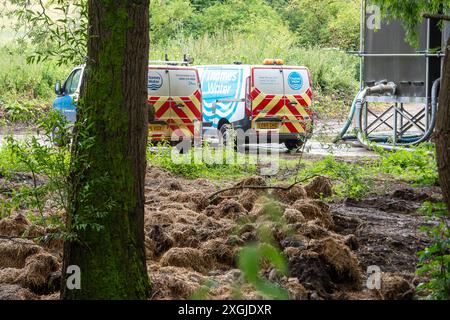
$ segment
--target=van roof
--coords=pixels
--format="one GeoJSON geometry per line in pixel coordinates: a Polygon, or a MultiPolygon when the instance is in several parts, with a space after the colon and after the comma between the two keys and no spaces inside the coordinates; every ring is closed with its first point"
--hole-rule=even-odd
{"type": "Polygon", "coordinates": [[[161,68],[178,69],[195,69],[195,67],[193,66],[189,66],[171,65],[149,65],[148,68],[161,68]]]}
{"type": "Polygon", "coordinates": [[[300,65],[265,65],[261,64],[257,65],[245,64],[214,64],[210,65],[198,65],[193,67],[197,68],[214,67],[220,68],[220,67],[224,68],[228,68],[232,67],[234,68],[253,67],[274,68],[277,68],[281,67],[286,68],[304,68],[308,69],[308,67],[300,65]]]}

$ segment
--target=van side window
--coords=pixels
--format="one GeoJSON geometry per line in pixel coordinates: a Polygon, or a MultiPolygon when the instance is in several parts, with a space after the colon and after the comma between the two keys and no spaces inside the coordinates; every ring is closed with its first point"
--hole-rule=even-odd
{"type": "Polygon", "coordinates": [[[282,69],[276,68],[255,68],[253,76],[254,76],[254,86],[258,89],[263,93],[267,94],[282,95],[284,94],[284,89],[283,76],[282,69]]]}
{"type": "Polygon", "coordinates": [[[79,84],[81,76],[81,69],[78,69],[73,72],[66,81],[64,85],[64,91],[65,95],[69,95],[73,94],[77,91],[79,84]]]}

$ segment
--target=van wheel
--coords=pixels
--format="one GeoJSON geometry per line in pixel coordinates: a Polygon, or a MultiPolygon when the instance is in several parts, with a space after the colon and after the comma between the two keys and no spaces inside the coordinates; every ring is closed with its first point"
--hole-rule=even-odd
{"type": "Polygon", "coordinates": [[[285,145],[288,150],[291,151],[296,151],[302,147],[304,142],[300,140],[287,140],[289,141],[285,141],[285,145]]]}
{"type": "Polygon", "coordinates": [[[234,146],[235,150],[237,147],[237,141],[235,132],[233,126],[230,124],[224,124],[220,129],[220,133],[222,137],[223,145],[226,146],[230,144],[234,146]]]}

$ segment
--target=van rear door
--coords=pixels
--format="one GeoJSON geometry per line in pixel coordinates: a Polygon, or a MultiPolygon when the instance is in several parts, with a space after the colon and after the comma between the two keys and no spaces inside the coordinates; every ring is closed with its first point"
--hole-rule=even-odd
{"type": "Polygon", "coordinates": [[[252,88],[251,92],[252,102],[252,112],[255,129],[279,129],[281,122],[281,118],[278,117],[285,104],[284,89],[283,70],[279,67],[254,67],[252,70],[252,88]]]}
{"type": "Polygon", "coordinates": [[[172,110],[168,123],[172,132],[172,137],[176,138],[195,137],[193,136],[199,137],[201,132],[202,110],[202,100],[201,95],[200,82],[197,70],[192,68],[171,68],[169,71],[170,93],[172,110]]]}
{"type": "Polygon", "coordinates": [[[170,96],[170,81],[169,72],[166,68],[160,67],[149,67],[148,74],[148,86],[149,118],[149,128],[151,140],[160,140],[167,137],[169,134],[169,129],[167,123],[168,120],[172,118],[172,108],[170,96]]]}
{"type": "Polygon", "coordinates": [[[304,133],[307,129],[307,124],[312,117],[312,113],[310,109],[312,96],[309,73],[308,69],[304,67],[263,66],[261,67],[254,67],[252,71],[252,112],[254,120],[253,128],[258,129],[279,129],[279,133],[304,133]]]}
{"type": "Polygon", "coordinates": [[[291,124],[288,126],[291,132],[301,132],[312,130],[310,122],[312,118],[312,112],[311,108],[312,100],[312,94],[310,77],[308,69],[304,67],[283,67],[283,71],[285,100],[285,105],[284,112],[280,115],[288,119],[289,119],[291,124]]]}

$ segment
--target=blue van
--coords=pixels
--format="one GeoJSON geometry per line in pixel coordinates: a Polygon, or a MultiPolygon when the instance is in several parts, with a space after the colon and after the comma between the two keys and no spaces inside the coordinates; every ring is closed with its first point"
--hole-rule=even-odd
{"type": "Polygon", "coordinates": [[[85,66],[81,65],[74,68],[62,86],[58,81],[55,86],[55,92],[57,96],[53,103],[53,108],[60,111],[67,119],[70,123],[74,123],[76,120],[76,106],[79,98],[81,82],[83,75],[85,66]]]}

